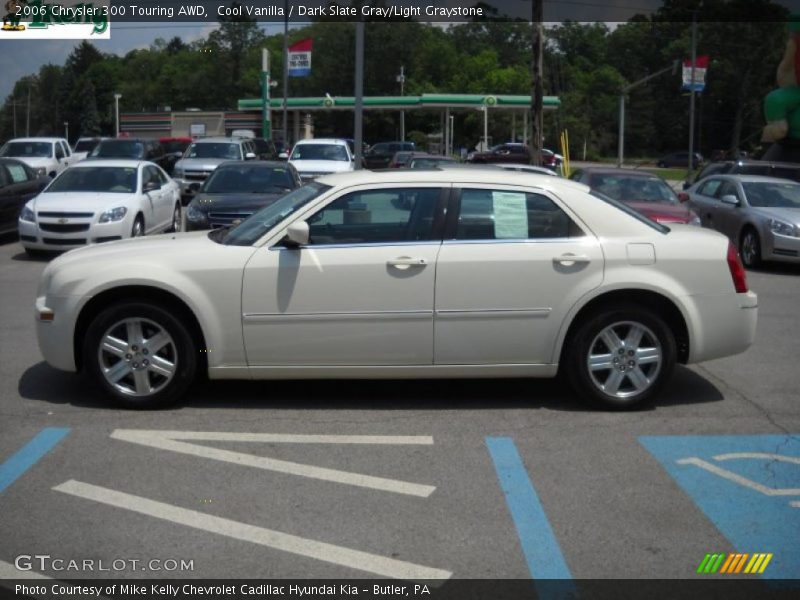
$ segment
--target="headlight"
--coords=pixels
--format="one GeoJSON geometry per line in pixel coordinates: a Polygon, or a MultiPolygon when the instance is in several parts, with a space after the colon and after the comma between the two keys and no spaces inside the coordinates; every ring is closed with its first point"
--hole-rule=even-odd
{"type": "Polygon", "coordinates": [[[692,215],[689,221],[688,220],[688,225],[700,227],[702,225],[701,220],[699,216],[695,214],[692,214],[692,215]]]}
{"type": "Polygon", "coordinates": [[[206,215],[195,207],[194,205],[190,203],[186,211],[186,216],[187,220],[195,222],[199,222],[206,221],[206,215]]]}
{"type": "Polygon", "coordinates": [[[127,208],[123,207],[119,207],[108,210],[102,213],[99,220],[100,223],[114,222],[122,220],[125,216],[127,212],[127,208]]]}
{"type": "Polygon", "coordinates": [[[793,237],[797,237],[797,228],[793,224],[787,223],[783,221],[775,219],[769,219],[769,226],[772,232],[776,234],[793,237]]]}
{"type": "Polygon", "coordinates": [[[181,168],[175,167],[173,170],[173,177],[182,178],[184,177],[184,170],[181,168]]]}
{"type": "Polygon", "coordinates": [[[27,206],[24,206],[21,211],[19,218],[22,221],[33,223],[36,223],[35,212],[27,206]]]}
{"type": "Polygon", "coordinates": [[[47,174],[47,170],[43,167],[40,167],[36,169],[36,173],[37,177],[43,177],[47,174]]]}

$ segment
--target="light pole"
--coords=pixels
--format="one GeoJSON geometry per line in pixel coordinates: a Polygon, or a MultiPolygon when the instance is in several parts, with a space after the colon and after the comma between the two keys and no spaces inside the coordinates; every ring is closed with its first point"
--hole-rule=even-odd
{"type": "Polygon", "coordinates": [[[69,143],[69,122],[67,121],[64,122],[65,130],[65,138],[69,143]]]}
{"type": "Polygon", "coordinates": [[[115,137],[119,137],[120,132],[119,117],[119,101],[122,95],[118,93],[114,93],[115,107],[115,137]]]}
{"type": "MultiPolygon", "coordinates": [[[[405,127],[404,110],[401,109],[400,118],[400,141],[405,142],[405,127]]],[[[395,80],[400,83],[401,93],[401,97],[404,96],[404,85],[405,79],[404,70],[404,66],[401,65],[400,69],[400,73],[395,80]]]]}
{"type": "Polygon", "coordinates": [[[448,151],[447,155],[453,155],[453,150],[454,130],[453,132],[454,124],[454,116],[450,114],[449,118],[450,124],[449,130],[448,151]]]}

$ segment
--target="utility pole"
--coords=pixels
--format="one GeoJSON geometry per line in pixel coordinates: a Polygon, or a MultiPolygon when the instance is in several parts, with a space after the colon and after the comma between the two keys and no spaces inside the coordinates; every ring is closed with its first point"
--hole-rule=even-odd
{"type": "Polygon", "coordinates": [[[122,95],[118,93],[114,93],[115,107],[115,137],[118,138],[120,133],[119,108],[119,101],[122,95]]]}
{"type": "Polygon", "coordinates": [[[624,159],[625,116],[625,107],[626,95],[633,89],[671,70],[673,74],[677,73],[678,68],[680,64],[680,60],[675,60],[672,65],[649,75],[626,86],[621,89],[619,99],[619,126],[618,149],[618,157],[617,166],[622,167],[624,159]]]}
{"type": "Polygon", "coordinates": [[[288,98],[288,67],[289,63],[288,52],[288,23],[289,17],[288,0],[284,0],[284,13],[285,17],[284,22],[283,57],[283,113],[282,115],[283,129],[282,133],[283,137],[283,142],[286,147],[286,153],[291,150],[288,146],[288,110],[287,106],[288,98]]]}
{"type": "Polygon", "coordinates": [[[355,25],[356,29],[355,46],[355,93],[354,122],[355,169],[361,169],[362,165],[363,129],[363,89],[364,67],[364,21],[360,18],[355,25]]]}
{"type": "Polygon", "coordinates": [[[26,137],[30,135],[30,108],[31,94],[30,83],[28,86],[27,102],[26,117],[26,137]]]}
{"type": "Polygon", "coordinates": [[[270,140],[272,136],[271,126],[270,103],[270,95],[269,56],[267,48],[262,48],[262,71],[261,75],[262,85],[262,137],[267,140],[270,140]]]}
{"type": "Polygon", "coordinates": [[[542,83],[543,33],[543,0],[531,0],[532,6],[532,62],[531,66],[532,74],[532,89],[531,110],[532,114],[530,143],[531,149],[531,165],[541,166],[541,156],[543,137],[543,88],[542,83]]]}
{"type": "Polygon", "coordinates": [[[692,30],[691,53],[691,67],[690,90],[690,111],[689,134],[689,146],[688,169],[690,175],[693,170],[694,166],[694,135],[695,113],[695,77],[697,46],[697,10],[693,11],[692,30]]]}
{"type": "MultiPolygon", "coordinates": [[[[405,113],[403,109],[401,109],[400,116],[400,141],[403,142],[405,141],[405,113]]],[[[404,66],[401,65],[400,69],[400,73],[397,77],[396,80],[400,83],[401,97],[404,96],[404,85],[405,79],[404,70],[404,66]]]]}

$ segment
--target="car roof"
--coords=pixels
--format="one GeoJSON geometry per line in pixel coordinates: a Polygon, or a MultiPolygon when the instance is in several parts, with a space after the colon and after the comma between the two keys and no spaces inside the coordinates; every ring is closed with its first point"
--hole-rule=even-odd
{"type": "Polygon", "coordinates": [[[649,178],[662,179],[655,174],[645,171],[631,169],[607,167],[586,167],[581,169],[583,172],[591,174],[601,174],[638,177],[645,178],[649,178]]]}
{"type": "Polygon", "coordinates": [[[56,137],[26,137],[22,138],[14,138],[7,141],[8,142],[48,142],[65,141],[64,138],[56,137]]]}
{"type": "Polygon", "coordinates": [[[437,183],[446,184],[458,182],[481,186],[510,184],[540,186],[544,184],[549,188],[556,190],[561,189],[588,192],[590,188],[584,184],[543,174],[497,169],[469,168],[439,168],[427,170],[411,170],[395,169],[372,171],[363,169],[324,176],[317,179],[320,183],[339,186],[386,183],[410,184],[421,183],[437,183]]]}
{"type": "Polygon", "coordinates": [[[250,138],[236,137],[232,137],[217,136],[211,137],[200,138],[193,140],[193,143],[240,143],[245,141],[250,138]]]}
{"type": "Polygon", "coordinates": [[[798,185],[800,185],[797,181],[785,178],[774,177],[759,175],[731,174],[713,174],[703,179],[701,183],[713,179],[718,179],[731,180],[741,182],[775,182],[792,183],[798,185]]]}
{"type": "Polygon", "coordinates": [[[77,162],[69,167],[71,169],[76,168],[101,167],[133,168],[137,168],[140,166],[151,165],[156,166],[155,163],[134,159],[122,159],[94,158],[94,159],[77,162]]]}
{"type": "Polygon", "coordinates": [[[749,159],[738,159],[740,160],[735,160],[713,161],[706,166],[721,165],[756,166],[761,166],[765,165],[770,166],[774,166],[786,168],[793,168],[800,169],[800,164],[788,162],[768,161],[749,159]]]}
{"type": "Polygon", "coordinates": [[[334,144],[339,145],[347,145],[346,139],[336,138],[312,138],[310,139],[298,140],[295,145],[300,145],[304,144],[313,143],[334,144]]]}
{"type": "Polygon", "coordinates": [[[252,160],[231,160],[220,164],[217,169],[224,167],[238,167],[245,166],[252,167],[275,168],[280,168],[287,169],[287,161],[274,161],[252,160]]]}

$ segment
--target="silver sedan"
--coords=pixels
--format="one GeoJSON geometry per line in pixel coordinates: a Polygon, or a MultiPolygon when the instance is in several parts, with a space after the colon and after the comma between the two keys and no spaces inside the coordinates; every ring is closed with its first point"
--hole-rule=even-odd
{"type": "Polygon", "coordinates": [[[704,179],[690,188],[688,192],[692,208],[700,217],[703,226],[715,229],[725,234],[737,245],[744,265],[750,268],[758,267],[762,261],[777,261],[800,262],[800,184],[789,180],[759,176],[735,175],[718,175],[704,179]]]}

